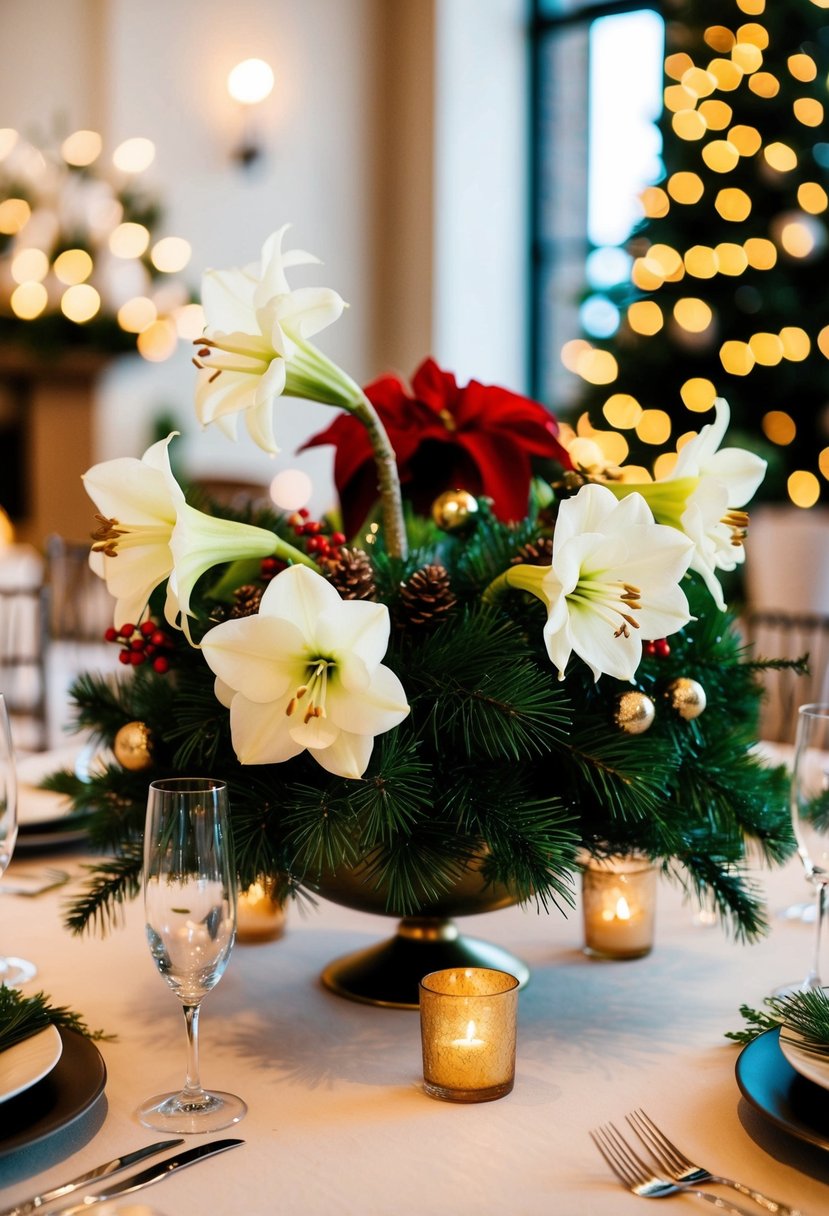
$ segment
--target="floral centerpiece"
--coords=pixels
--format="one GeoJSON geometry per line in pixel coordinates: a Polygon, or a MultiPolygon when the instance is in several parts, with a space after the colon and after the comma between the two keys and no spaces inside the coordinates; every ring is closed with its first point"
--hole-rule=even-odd
{"type": "Polygon", "coordinates": [[[110,641],[120,646],[127,676],[116,685],[88,674],[74,688],[78,723],[114,749],[116,760],[85,785],[66,775],[52,779],[91,812],[91,833],[116,854],[96,867],[68,919],[75,930],[106,919],[120,899],[137,891],[147,779],[196,771],[229,782],[238,869],[244,886],[265,875],[284,892],[339,891],[343,873],[355,875],[364,903],[404,917],[453,905],[453,892],[471,880],[496,903],[514,900],[564,908],[570,902],[581,855],[641,851],[692,892],[709,894],[736,935],[751,938],[764,930],[762,903],[743,866],[748,842],[774,862],[793,848],[781,774],[757,759],[758,671],[726,611],[717,574],[743,560],[747,502],[764,476],[762,460],[722,445],[728,421],[727,404],[682,448],[670,478],[641,486],[567,448],[554,419],[539,403],[473,381],[465,386],[427,360],[408,387],[389,375],[362,389],[311,341],[345,306],[334,290],[289,286],[285,272],[316,258],[282,248],[285,228],[266,242],[258,265],[207,274],[202,288],[207,327],[196,345],[196,408],[200,421],[235,436],[240,419],[257,445],[276,452],[274,417],[310,398],[342,411],[313,444],[333,443],[341,520],[252,510],[247,517],[197,509],[171,474],[167,438],[143,455],[97,464],[83,479],[99,513],[91,561],[116,598],[110,641]]]}

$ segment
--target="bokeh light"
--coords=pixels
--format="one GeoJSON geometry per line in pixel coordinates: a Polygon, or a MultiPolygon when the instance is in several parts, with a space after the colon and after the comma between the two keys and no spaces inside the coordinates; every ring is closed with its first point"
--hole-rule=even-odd
{"type": "Polygon", "coordinates": [[[4,199],[0,204],[0,232],[4,235],[15,235],[20,232],[30,218],[31,212],[30,205],[26,200],[14,197],[4,199]]]}
{"type": "Polygon", "coordinates": [[[661,330],[664,324],[663,312],[657,303],[653,301],[636,301],[630,305],[627,311],[627,320],[630,327],[634,332],[646,336],[652,336],[661,330]]]}
{"type": "Polygon", "coordinates": [[[202,335],[205,325],[205,315],[201,304],[193,303],[182,306],[174,311],[174,320],[179,338],[185,341],[193,341],[202,335]]]}
{"type": "Polygon", "coordinates": [[[148,168],[155,158],[155,146],[150,139],[143,137],[135,137],[123,141],[115,150],[112,158],[114,166],[123,172],[133,174],[141,173],[148,168]]]}
{"type": "Polygon", "coordinates": [[[748,264],[754,269],[763,270],[771,270],[777,262],[777,249],[773,242],[765,238],[757,238],[753,237],[747,239],[743,245],[748,264]]]}
{"type": "Polygon", "coordinates": [[[720,53],[726,54],[730,52],[736,41],[735,34],[725,26],[719,25],[707,27],[704,33],[704,40],[711,49],[720,53]]]}
{"type": "Polygon", "coordinates": [[[727,140],[712,140],[703,147],[701,155],[706,164],[713,172],[722,173],[730,172],[737,164],[739,160],[739,153],[734,144],[727,140]]]}
{"type": "Polygon", "coordinates": [[[26,282],[43,282],[49,270],[49,260],[46,254],[39,248],[23,248],[12,259],[10,269],[11,275],[15,282],[19,284],[26,282]]]}
{"type": "Polygon", "coordinates": [[[142,357],[151,362],[161,362],[169,358],[177,350],[178,336],[174,322],[167,318],[157,320],[140,333],[137,338],[137,344],[138,350],[142,357]]]}
{"type": "Polygon", "coordinates": [[[829,197],[826,191],[818,182],[803,182],[798,188],[797,197],[798,204],[806,212],[812,214],[819,214],[826,210],[829,203],[829,197]]]}
{"type": "Polygon", "coordinates": [[[151,260],[156,269],[165,273],[177,273],[186,267],[190,260],[192,251],[190,243],[183,238],[170,236],[159,240],[153,247],[151,251],[151,260]]]}
{"type": "Polygon", "coordinates": [[[776,366],[783,360],[783,343],[777,334],[766,332],[758,332],[749,339],[749,346],[757,364],[765,366],[776,366]]]}
{"type": "Polygon", "coordinates": [[[738,88],[743,78],[744,72],[732,59],[716,58],[708,64],[708,72],[715,78],[717,87],[723,91],[732,91],[738,88]]]}
{"type": "Polygon", "coordinates": [[[770,40],[768,30],[762,25],[758,23],[745,23],[739,27],[736,33],[736,42],[742,44],[748,43],[762,50],[767,48],[770,40]]]}
{"type": "Polygon", "coordinates": [[[797,326],[782,327],[778,334],[783,344],[784,359],[794,362],[803,362],[808,356],[811,349],[811,341],[805,330],[797,326]]]}
{"type": "Polygon", "coordinates": [[[715,277],[718,269],[717,257],[713,249],[707,246],[697,245],[692,247],[685,253],[684,262],[687,273],[694,277],[706,279],[715,277]]]}
{"type": "Polygon", "coordinates": [[[11,293],[10,302],[12,310],[17,317],[24,320],[32,320],[42,313],[48,303],[48,293],[41,282],[23,282],[11,293]]]}
{"type": "Polygon", "coordinates": [[[66,163],[75,167],[85,167],[93,163],[101,153],[102,147],[102,139],[99,133],[91,130],[82,129],[75,132],[66,138],[61,145],[61,153],[66,163]]]}
{"type": "Polygon", "coordinates": [[[734,113],[730,105],[719,99],[709,99],[700,103],[698,109],[710,130],[725,130],[731,122],[734,113]]]}
{"type": "Polygon", "coordinates": [[[69,249],[61,253],[54,262],[54,272],[59,281],[67,286],[81,283],[88,279],[93,269],[93,261],[90,255],[83,249],[69,249]]]}
{"type": "Polygon", "coordinates": [[[749,75],[759,69],[763,62],[762,51],[754,43],[741,41],[731,50],[731,58],[736,67],[745,75],[749,75]]]}
{"type": "Polygon", "coordinates": [[[124,303],[118,310],[117,319],[121,328],[127,332],[140,334],[157,320],[157,309],[155,303],[146,296],[136,296],[124,303]]]}
{"type": "Polygon", "coordinates": [[[636,425],[635,430],[638,437],[642,442],[651,445],[661,445],[667,442],[670,437],[672,426],[670,417],[665,411],[657,409],[645,409],[636,425]]]}
{"type": "Polygon", "coordinates": [[[793,109],[796,119],[804,125],[810,127],[816,127],[822,125],[824,118],[824,105],[815,98],[797,98],[793,104],[793,109]]]}
{"type": "Polygon", "coordinates": [[[749,195],[741,189],[729,187],[721,189],[716,196],[714,205],[717,212],[724,220],[732,222],[742,222],[750,215],[752,207],[752,201],[749,195]]]}
{"type": "Polygon", "coordinates": [[[804,53],[797,53],[790,56],[787,61],[787,66],[792,77],[801,82],[810,82],[816,79],[817,73],[817,66],[814,59],[810,56],[804,53]]]}
{"type": "Polygon", "coordinates": [[[108,243],[110,250],[115,257],[126,259],[140,258],[149,246],[150,234],[147,228],[140,224],[132,222],[127,222],[118,225],[110,235],[108,243]]]}
{"type": "Polygon", "coordinates": [[[695,172],[681,171],[672,174],[667,183],[668,192],[675,201],[682,204],[694,204],[699,201],[704,192],[704,184],[702,178],[695,172]]]}
{"type": "Polygon", "coordinates": [[[671,122],[675,134],[683,140],[694,141],[702,139],[707,131],[705,120],[698,111],[687,109],[673,114],[671,122]]]}
{"type": "Polygon", "coordinates": [[[754,356],[748,344],[744,342],[735,340],[727,340],[720,348],[719,354],[721,362],[725,371],[732,375],[741,376],[748,375],[754,367],[755,361],[754,356]]]}
{"type": "Polygon", "coordinates": [[[645,217],[651,219],[657,219],[662,218],[668,214],[670,207],[670,200],[665,191],[659,187],[649,186],[641,192],[640,197],[645,217]]]}
{"type": "Polygon", "coordinates": [[[631,429],[635,427],[640,419],[643,411],[638,401],[630,394],[618,393],[610,396],[603,405],[603,415],[611,426],[622,429],[631,429]]]}
{"type": "Polygon", "coordinates": [[[737,124],[728,131],[728,142],[734,145],[742,157],[752,157],[762,147],[762,138],[760,132],[752,125],[737,124]]]}
{"type": "Polygon", "coordinates": [[[311,497],[313,489],[311,478],[305,471],[294,468],[283,470],[276,474],[272,480],[269,487],[270,497],[277,507],[286,511],[295,511],[305,506],[311,497]]]}
{"type": "Polygon", "coordinates": [[[820,494],[820,485],[817,477],[812,472],[805,470],[796,470],[790,474],[787,480],[787,489],[790,499],[794,505],[805,509],[811,507],[818,501],[820,494]]]}
{"type": "Polygon", "coordinates": [[[695,297],[682,297],[674,303],[673,312],[675,320],[682,328],[691,333],[703,333],[711,323],[713,316],[712,308],[702,299],[695,297]]]}
{"type": "Polygon", "coordinates": [[[229,73],[227,79],[228,92],[233,99],[245,105],[253,105],[261,102],[270,95],[274,85],[274,74],[269,64],[258,58],[249,58],[236,65],[229,73]]]}
{"type": "Polygon", "coordinates": [[[92,319],[99,311],[101,304],[101,297],[95,288],[89,284],[82,283],[68,287],[61,298],[61,310],[68,319],[79,324],[82,324],[92,319]]]}
{"type": "Polygon", "coordinates": [[[693,412],[706,412],[713,408],[717,394],[715,385],[708,379],[700,377],[694,377],[685,381],[680,390],[680,396],[687,409],[693,412]]]}
{"type": "Polygon", "coordinates": [[[769,411],[762,417],[761,424],[763,432],[769,440],[779,446],[788,446],[793,442],[796,436],[796,425],[790,415],[783,411],[769,411]]]}
{"type": "Polygon", "coordinates": [[[737,276],[743,273],[748,267],[748,258],[743,246],[732,242],[722,242],[716,246],[714,252],[716,257],[719,272],[729,276],[737,276]]]}
{"type": "Polygon", "coordinates": [[[766,72],[759,72],[749,77],[748,86],[751,91],[757,95],[765,99],[769,99],[775,97],[780,89],[780,82],[773,74],[766,72]]]}
{"type": "Polygon", "coordinates": [[[774,142],[764,147],[763,154],[769,166],[779,172],[789,172],[797,167],[797,155],[791,147],[781,142],[774,142]]]}

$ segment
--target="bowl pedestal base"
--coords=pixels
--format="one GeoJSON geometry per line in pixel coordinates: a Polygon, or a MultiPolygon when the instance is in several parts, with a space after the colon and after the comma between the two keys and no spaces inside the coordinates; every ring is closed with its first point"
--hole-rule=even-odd
{"type": "Polygon", "coordinates": [[[482,940],[462,935],[452,920],[439,917],[403,917],[394,937],[371,947],[334,959],[321,974],[322,983],[335,994],[366,1004],[416,1010],[419,1006],[419,982],[423,976],[433,971],[452,968],[483,967],[504,971],[515,976],[522,988],[529,980],[529,969],[522,961],[503,948],[482,940]]]}

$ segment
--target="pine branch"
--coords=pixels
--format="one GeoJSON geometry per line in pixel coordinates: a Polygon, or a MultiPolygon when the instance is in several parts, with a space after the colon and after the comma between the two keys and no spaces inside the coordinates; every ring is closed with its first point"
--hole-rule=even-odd
{"type": "Polygon", "coordinates": [[[120,854],[103,863],[86,867],[90,877],[81,893],[72,900],[68,907],[64,922],[70,931],[77,935],[95,927],[103,937],[122,916],[123,905],[126,900],[134,898],[140,891],[143,856],[143,849],[140,841],[132,841],[124,845],[120,854]]]}
{"type": "Polygon", "coordinates": [[[92,1031],[81,1015],[64,1006],[51,1005],[51,997],[42,992],[24,996],[18,989],[0,985],[0,1053],[17,1044],[39,1033],[50,1025],[69,1029],[97,1041],[105,1040],[111,1041],[116,1037],[101,1030],[92,1031]]]}
{"type": "MultiPolygon", "coordinates": [[[[744,1046],[748,1045],[761,1034],[771,1029],[776,1029],[780,1024],[780,1017],[768,1014],[761,1010],[756,1010],[746,1004],[742,1004],[739,1008],[740,1015],[747,1021],[747,1027],[739,1031],[733,1032],[725,1032],[725,1037],[744,1046]]],[[[764,1003],[768,1006],[772,998],[766,998],[764,1003]]]]}

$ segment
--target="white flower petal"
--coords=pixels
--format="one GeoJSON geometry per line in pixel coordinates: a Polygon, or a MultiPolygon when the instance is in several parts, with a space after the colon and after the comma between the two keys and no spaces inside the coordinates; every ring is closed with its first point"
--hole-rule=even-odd
{"type": "Polygon", "coordinates": [[[202,651],[209,666],[224,683],[242,693],[247,700],[261,705],[282,697],[286,706],[297,687],[304,683],[306,667],[302,657],[303,638],[290,623],[273,619],[260,614],[222,623],[207,631],[202,641],[202,651]]]}
{"type": "Polygon", "coordinates": [[[385,732],[400,724],[410,713],[403,687],[397,676],[387,666],[381,665],[376,669],[368,688],[358,696],[353,696],[336,681],[330,689],[327,700],[327,712],[329,719],[343,729],[361,735],[375,736],[385,732]]]}
{"type": "Polygon", "coordinates": [[[274,616],[294,624],[308,643],[315,639],[317,623],[322,614],[330,610],[336,610],[343,604],[335,588],[323,577],[303,565],[294,565],[279,573],[270,583],[263,594],[260,606],[260,615],[274,616]]]}
{"type": "Polygon", "coordinates": [[[317,627],[317,639],[322,649],[343,650],[361,659],[369,671],[375,669],[387,651],[390,632],[390,620],[387,605],[365,601],[343,600],[331,611],[321,614],[317,627]]]}
{"type": "Polygon", "coordinates": [[[371,736],[351,734],[342,730],[333,744],[324,750],[313,751],[314,758],[321,767],[334,774],[349,779],[359,779],[363,775],[371,757],[374,741],[371,736]]]}
{"type": "MultiPolygon", "coordinates": [[[[628,634],[616,634],[611,624],[600,618],[583,605],[577,605],[570,615],[569,630],[573,649],[589,666],[596,680],[604,673],[621,680],[632,680],[641,658],[641,640],[632,628],[628,634]]],[[[683,623],[687,623],[687,615],[683,623]]]]}
{"type": "Polygon", "coordinates": [[[281,763],[300,753],[303,749],[290,735],[291,718],[287,716],[283,702],[277,701],[265,704],[251,702],[238,692],[232,702],[230,712],[231,733],[235,752],[240,763],[245,765],[281,763]]]}
{"type": "Polygon", "coordinates": [[[202,278],[201,299],[208,325],[227,331],[239,330],[249,333],[255,332],[255,319],[254,296],[257,284],[249,270],[232,269],[223,271],[207,270],[202,278]]]}
{"type": "Polygon", "coordinates": [[[327,288],[302,288],[293,291],[278,300],[277,314],[281,327],[294,338],[305,339],[310,338],[337,320],[341,315],[345,307],[345,302],[337,292],[327,288]]]}

